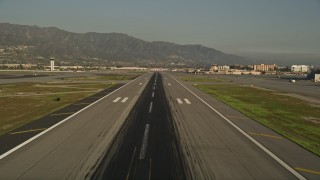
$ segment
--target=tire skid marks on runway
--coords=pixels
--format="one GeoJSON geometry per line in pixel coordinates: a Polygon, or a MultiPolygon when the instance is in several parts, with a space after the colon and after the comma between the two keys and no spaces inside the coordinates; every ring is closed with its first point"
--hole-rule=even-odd
{"type": "MultiPolygon", "coordinates": [[[[119,102],[123,103],[126,102],[129,98],[130,97],[125,97],[119,102]]],[[[112,101],[115,103],[117,102],[123,97],[118,97],[112,101]]]]}
{"type": "Polygon", "coordinates": [[[148,140],[149,130],[150,125],[148,124],[146,124],[144,133],[142,145],[141,147],[139,159],[144,159],[145,157],[148,140]]]}
{"type": "MultiPolygon", "coordinates": [[[[177,98],[178,105],[179,104],[184,104],[184,102],[179,98],[177,98]]],[[[184,98],[183,100],[184,100],[186,104],[191,104],[191,103],[188,99],[184,98]]]]}
{"type": "Polygon", "coordinates": [[[131,158],[129,168],[128,173],[126,177],[126,179],[129,179],[131,170],[132,168],[133,163],[136,151],[136,147],[135,147],[131,158]]]}

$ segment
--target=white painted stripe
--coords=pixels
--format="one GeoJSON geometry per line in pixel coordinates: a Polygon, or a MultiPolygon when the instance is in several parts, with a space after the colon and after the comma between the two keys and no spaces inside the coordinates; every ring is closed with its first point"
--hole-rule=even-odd
{"type": "Polygon", "coordinates": [[[118,97],[112,102],[118,102],[121,98],[122,97],[118,97]]]}
{"type": "Polygon", "coordinates": [[[168,83],[168,87],[169,86],[172,84],[168,83]]]}
{"type": "Polygon", "coordinates": [[[154,97],[155,93],[153,91],[152,94],[152,99],[154,97]]]}
{"type": "Polygon", "coordinates": [[[145,157],[146,150],[148,141],[149,127],[151,126],[148,124],[146,124],[144,135],[142,145],[141,147],[139,159],[144,159],[145,157]]]}
{"type": "Polygon", "coordinates": [[[156,86],[156,83],[154,83],[154,86],[156,86]]]}
{"type": "Polygon", "coordinates": [[[188,99],[184,99],[187,104],[191,104],[191,103],[188,99]]]}
{"type": "Polygon", "coordinates": [[[128,97],[125,97],[121,102],[123,103],[127,101],[128,99],[128,97]]]}
{"type": "Polygon", "coordinates": [[[179,98],[177,98],[177,102],[180,104],[183,104],[182,100],[179,98]]]}
{"type": "Polygon", "coordinates": [[[155,88],[157,87],[153,86],[153,90],[155,90],[155,88]]]}
{"type": "Polygon", "coordinates": [[[149,111],[150,114],[152,111],[153,106],[153,102],[150,102],[149,111]]]}
{"type": "Polygon", "coordinates": [[[282,160],[265,147],[253,138],[240,128],[223,115],[209,104],[193,92],[180,82],[176,79],[170,75],[168,75],[176,81],[182,86],[206,105],[212,110],[215,112],[232,126],[242,134],[255,144],[266,153],[276,161],[290,172],[299,179],[304,180],[306,180],[306,178],[304,177],[299,173],[282,160]]]}
{"type": "Polygon", "coordinates": [[[25,141],[17,146],[13,148],[1,155],[0,156],[0,160],[4,158],[14,152],[31,142],[36,139],[50,131],[60,125],[67,121],[78,114],[90,107],[102,100],[116,92],[123,88],[132,83],[138,79],[140,79],[141,78],[137,78],[133,80],[117,89],[110,93],[99,99],[73,114],[61,121],[55,124],[47,129],[36,135],[25,141]]]}

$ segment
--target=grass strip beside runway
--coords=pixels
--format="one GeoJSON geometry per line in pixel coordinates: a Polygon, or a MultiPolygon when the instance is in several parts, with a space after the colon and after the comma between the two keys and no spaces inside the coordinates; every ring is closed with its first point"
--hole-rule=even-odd
{"type": "Polygon", "coordinates": [[[0,135],[1,135],[31,122],[34,120],[44,116],[56,110],[78,101],[96,93],[104,89],[112,87],[117,84],[103,83],[74,83],[66,82],[64,83],[27,83],[5,84],[0,86],[0,135]],[[60,98],[59,102],[56,98],[60,98]]]}
{"type": "Polygon", "coordinates": [[[268,91],[251,87],[247,87],[229,84],[221,84],[217,85],[213,84],[201,84],[194,86],[202,91],[207,93],[227,104],[255,120],[279,133],[314,153],[320,156],[320,106],[297,98],[278,94],[277,93],[286,94],[283,92],[276,92],[268,91]]]}

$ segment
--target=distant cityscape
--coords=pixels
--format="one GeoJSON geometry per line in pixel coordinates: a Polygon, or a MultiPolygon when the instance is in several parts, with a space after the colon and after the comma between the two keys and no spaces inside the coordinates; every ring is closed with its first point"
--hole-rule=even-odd
{"type": "Polygon", "coordinates": [[[76,72],[83,71],[113,70],[127,70],[150,71],[179,71],[188,73],[201,74],[218,74],[241,75],[264,75],[262,74],[271,75],[291,75],[310,76],[314,82],[320,82],[320,67],[305,65],[278,66],[275,64],[265,64],[243,65],[222,65],[212,64],[211,66],[203,68],[188,68],[184,67],[180,68],[154,67],[128,66],[91,66],[75,65],[69,66],[65,65],[55,66],[55,58],[50,58],[50,65],[28,64],[0,64],[0,70],[24,70],[47,71],[72,71],[76,72]]]}

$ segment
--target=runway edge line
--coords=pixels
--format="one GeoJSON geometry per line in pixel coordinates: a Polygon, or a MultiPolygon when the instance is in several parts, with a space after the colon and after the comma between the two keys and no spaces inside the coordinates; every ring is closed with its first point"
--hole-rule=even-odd
{"type": "Polygon", "coordinates": [[[222,114],[201,98],[188,88],[172,76],[168,74],[168,75],[182,86],[206,105],[212,110],[216,113],[242,134],[255,144],[266,153],[281,165],[295,176],[299,179],[304,180],[306,180],[307,179],[300,174],[300,173],[295,170],[290,166],[278,157],[265,147],[253,138],[239,127],[236,125],[222,114]]]}
{"type": "Polygon", "coordinates": [[[102,100],[116,92],[121,89],[125,87],[138,79],[142,77],[143,76],[141,76],[137,78],[124,85],[113,91],[103,97],[92,103],[80,110],[76,112],[68,117],[57,123],[47,129],[36,135],[27,140],[15,147],[6,152],[1,155],[0,156],[0,160],[4,158],[12,153],[26,145],[36,139],[50,131],[63,123],[67,121],[78,114],[90,107],[102,100]]]}

